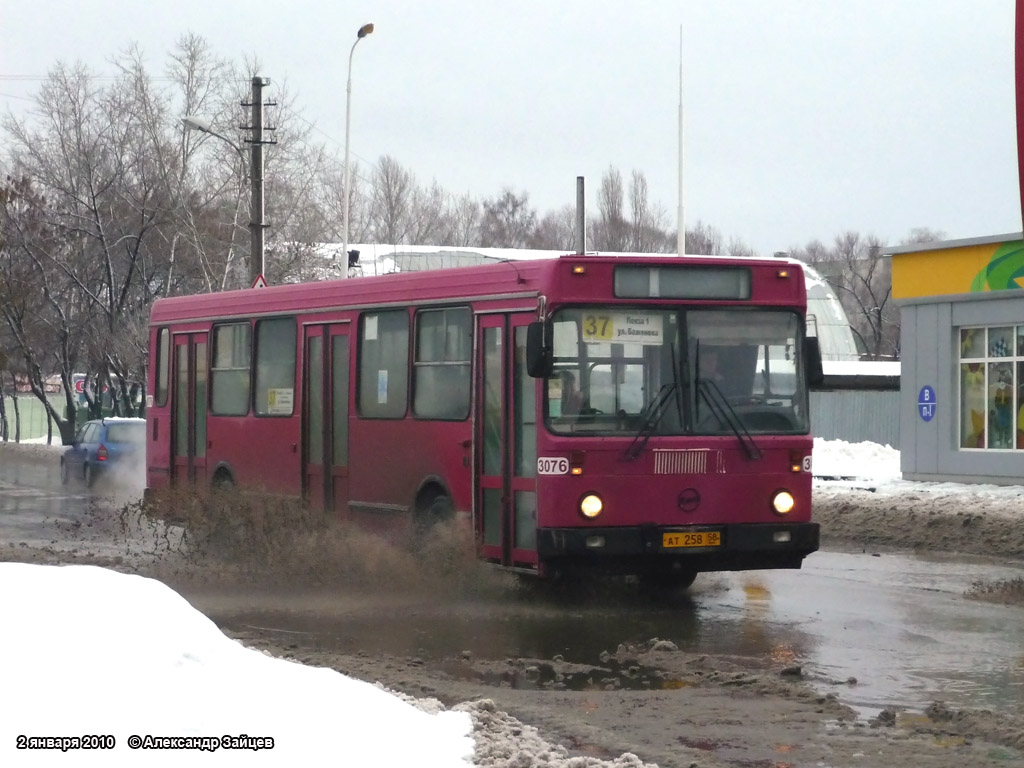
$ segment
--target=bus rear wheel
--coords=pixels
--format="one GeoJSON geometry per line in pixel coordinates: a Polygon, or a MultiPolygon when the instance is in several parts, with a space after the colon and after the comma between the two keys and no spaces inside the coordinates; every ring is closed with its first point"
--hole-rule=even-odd
{"type": "Polygon", "coordinates": [[[424,494],[417,501],[413,515],[408,546],[411,552],[418,556],[432,558],[444,552],[446,557],[452,555],[446,535],[448,525],[455,516],[455,508],[453,500],[441,488],[424,494]]]}
{"type": "Polygon", "coordinates": [[[442,491],[437,491],[424,497],[417,505],[414,517],[414,536],[418,539],[422,536],[430,533],[436,526],[452,519],[455,511],[454,504],[450,496],[442,491]]]}

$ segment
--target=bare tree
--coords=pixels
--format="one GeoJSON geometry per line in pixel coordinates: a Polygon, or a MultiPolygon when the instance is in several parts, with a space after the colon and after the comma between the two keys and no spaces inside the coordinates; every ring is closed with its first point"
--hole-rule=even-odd
{"type": "Polygon", "coordinates": [[[745,244],[742,240],[734,238],[730,238],[729,243],[726,250],[726,254],[733,257],[737,257],[750,258],[755,257],[759,254],[753,248],[745,244]]]}
{"type": "Polygon", "coordinates": [[[541,218],[530,237],[529,248],[560,250],[566,252],[573,252],[578,248],[576,214],[575,207],[568,205],[555,211],[550,211],[541,218]]]}
{"type": "MultiPolygon", "coordinates": [[[[51,224],[56,217],[47,208],[47,201],[34,190],[29,179],[8,179],[0,190],[0,314],[5,326],[5,347],[10,348],[10,354],[5,353],[5,366],[10,374],[20,373],[60,430],[64,442],[69,442],[74,432],[76,405],[74,401],[71,374],[79,362],[79,354],[94,326],[91,303],[84,302],[71,281],[52,265],[52,257],[74,248],[67,234],[51,224]],[[58,413],[46,396],[45,380],[53,369],[60,372],[65,394],[65,413],[58,413]]],[[[19,428],[16,423],[15,440],[19,438],[19,428]]],[[[15,417],[17,422],[17,405],[15,401],[15,417]]]]}
{"type": "MultiPolygon", "coordinates": [[[[68,388],[74,365],[91,373],[97,393],[105,387],[121,396],[113,403],[114,411],[132,415],[145,374],[146,340],[143,329],[153,298],[170,291],[222,288],[233,261],[232,249],[217,249],[218,207],[224,199],[222,189],[232,190],[229,242],[238,237],[243,173],[240,152],[223,142],[208,145],[227,155],[232,180],[218,184],[213,174],[191,171],[203,145],[180,127],[181,103],[189,108],[218,107],[213,80],[223,70],[198,38],[183,38],[168,68],[173,85],[161,91],[143,65],[143,54],[133,46],[110,62],[118,74],[104,86],[85,67],[57,65],[39,90],[33,111],[20,118],[9,116],[4,122],[8,162],[47,202],[37,208],[47,227],[26,232],[20,243],[22,257],[36,269],[48,303],[59,321],[52,324],[56,350],[70,310],[76,307],[75,328],[89,331],[79,340],[80,360],[60,359],[53,361],[68,388]],[[203,179],[202,191],[189,182],[203,179]],[[47,241],[42,232],[56,233],[47,241]]],[[[99,399],[89,399],[90,410],[98,414],[99,399]]]]}
{"type": "Polygon", "coordinates": [[[484,200],[480,242],[483,247],[523,248],[527,245],[536,224],[536,211],[529,206],[529,195],[525,191],[518,195],[509,188],[505,188],[499,198],[484,200]]]}
{"type": "Polygon", "coordinates": [[[827,248],[817,241],[810,242],[805,249],[795,251],[792,255],[813,265],[834,290],[845,310],[854,333],[859,337],[871,359],[900,358],[900,325],[899,311],[892,300],[891,260],[881,254],[884,244],[874,236],[863,237],[856,232],[848,231],[836,237],[832,249],[827,248]]]}
{"type": "Polygon", "coordinates": [[[409,242],[427,245],[446,245],[451,243],[446,227],[447,223],[446,211],[448,204],[448,193],[434,180],[429,186],[414,188],[409,208],[409,242]]]}
{"type": "Polygon", "coordinates": [[[413,174],[404,168],[392,156],[382,156],[373,171],[370,210],[370,219],[375,242],[393,244],[407,242],[406,238],[409,233],[409,216],[416,184],[413,174]]]}
{"type": "Polygon", "coordinates": [[[449,244],[456,246],[468,246],[478,242],[479,232],[482,216],[482,211],[480,203],[468,194],[464,195],[450,198],[449,205],[445,213],[448,223],[445,228],[449,235],[449,244]]]}
{"type": "Polygon", "coordinates": [[[630,238],[629,226],[624,216],[624,189],[621,174],[614,166],[610,166],[602,177],[598,195],[597,207],[599,212],[591,224],[590,241],[595,249],[603,251],[620,252],[628,249],[630,238]]]}
{"type": "Polygon", "coordinates": [[[912,229],[907,237],[901,241],[900,245],[923,244],[938,242],[943,240],[947,237],[944,232],[925,227],[918,227],[912,229]]]}
{"type": "Polygon", "coordinates": [[[153,123],[165,122],[166,101],[152,93],[150,81],[141,67],[139,51],[131,50],[118,62],[123,72],[108,89],[95,89],[93,77],[84,69],[69,70],[58,66],[44,85],[36,103],[44,118],[36,122],[9,120],[8,129],[15,139],[18,167],[34,180],[50,199],[51,226],[61,231],[70,247],[58,252],[26,247],[44,271],[54,270],[59,277],[49,279],[50,294],[58,292],[60,281],[68,281],[102,321],[93,327],[93,357],[87,362],[105,385],[143,377],[145,347],[135,349],[127,360],[116,353],[113,341],[120,335],[122,318],[148,306],[158,281],[149,282],[159,268],[154,257],[159,228],[170,221],[171,199],[156,157],[163,153],[152,149],[164,141],[153,123]]]}
{"type": "Polygon", "coordinates": [[[721,233],[714,226],[706,225],[698,220],[695,226],[685,231],[685,250],[686,254],[703,255],[710,255],[721,254],[723,250],[723,241],[721,233]]]}
{"type": "Polygon", "coordinates": [[[666,231],[667,215],[663,207],[651,202],[649,196],[649,186],[644,172],[633,170],[629,193],[630,209],[629,234],[628,250],[643,253],[667,253],[675,250],[675,242],[670,240],[666,231]]]}

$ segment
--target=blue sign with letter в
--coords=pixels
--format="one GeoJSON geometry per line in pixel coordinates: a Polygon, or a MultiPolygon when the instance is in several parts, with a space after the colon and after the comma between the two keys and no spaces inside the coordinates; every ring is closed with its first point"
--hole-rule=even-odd
{"type": "Polygon", "coordinates": [[[925,422],[931,421],[935,414],[937,402],[934,390],[931,386],[925,385],[920,391],[918,401],[918,408],[920,416],[925,422]]]}

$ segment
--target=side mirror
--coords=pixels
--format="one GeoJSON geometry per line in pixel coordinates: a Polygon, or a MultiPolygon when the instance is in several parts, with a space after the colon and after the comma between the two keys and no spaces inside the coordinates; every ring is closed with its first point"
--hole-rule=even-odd
{"type": "Polygon", "coordinates": [[[534,378],[549,378],[552,372],[552,351],[547,342],[547,324],[541,321],[536,321],[529,324],[527,331],[526,360],[527,374],[534,378]]]}
{"type": "Polygon", "coordinates": [[[809,388],[816,388],[821,386],[824,380],[823,367],[819,339],[813,336],[804,338],[804,366],[806,382],[809,388]]]}

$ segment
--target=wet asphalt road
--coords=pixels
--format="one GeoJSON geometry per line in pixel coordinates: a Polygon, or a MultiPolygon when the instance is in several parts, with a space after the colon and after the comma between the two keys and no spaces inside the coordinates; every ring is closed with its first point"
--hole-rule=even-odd
{"type": "MultiPolygon", "coordinates": [[[[962,593],[975,581],[1024,577],[1024,564],[973,558],[913,555],[906,553],[821,551],[806,559],[803,570],[701,575],[688,596],[668,603],[650,603],[624,591],[582,601],[524,599],[517,593],[429,601],[361,594],[272,592],[221,593],[208,586],[187,597],[222,626],[266,628],[312,636],[319,646],[336,650],[414,656],[437,665],[468,650],[477,658],[501,660],[512,657],[550,659],[559,654],[568,662],[596,664],[602,651],[614,652],[620,643],[642,643],[654,638],[671,640],[685,652],[727,657],[756,668],[768,661],[795,661],[833,681],[857,680],[838,689],[842,701],[870,715],[887,706],[921,709],[937,699],[954,706],[1019,713],[1024,699],[1024,609],[967,600],[962,593]]],[[[117,545],[107,542],[95,511],[105,505],[80,486],[61,487],[55,458],[11,460],[8,453],[0,464],[0,543],[71,550],[79,547],[84,526],[89,528],[90,549],[97,554],[118,554],[117,545]]]]}

